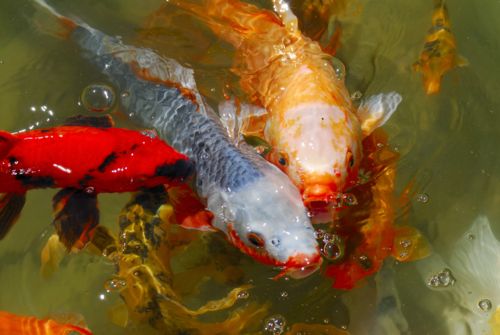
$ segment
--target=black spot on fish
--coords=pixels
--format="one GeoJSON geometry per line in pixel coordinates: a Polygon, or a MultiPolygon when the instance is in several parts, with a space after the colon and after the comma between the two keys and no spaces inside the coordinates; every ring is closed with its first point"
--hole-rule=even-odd
{"type": "Polygon", "coordinates": [[[107,166],[116,160],[117,156],[114,152],[105,157],[101,164],[97,168],[99,172],[104,172],[107,166]]]}
{"type": "Polygon", "coordinates": [[[41,134],[42,133],[46,133],[50,131],[50,129],[40,129],[41,134]]]}
{"type": "Polygon", "coordinates": [[[93,176],[89,174],[85,174],[82,179],[79,180],[79,185],[83,188],[87,187],[87,183],[94,178],[93,176]]]}
{"type": "Polygon", "coordinates": [[[36,176],[25,174],[16,174],[16,179],[20,181],[24,187],[31,188],[47,188],[52,187],[56,184],[53,178],[49,176],[36,176]]]}
{"type": "Polygon", "coordinates": [[[140,146],[136,143],[132,145],[130,149],[130,151],[133,151],[139,147],[140,146]]]}
{"type": "Polygon", "coordinates": [[[8,162],[9,160],[10,165],[17,165],[19,162],[17,158],[13,156],[9,156],[11,157],[8,157],[8,162]]]}
{"type": "Polygon", "coordinates": [[[191,161],[182,159],[177,161],[173,164],[164,164],[157,167],[155,175],[158,176],[162,176],[167,177],[173,179],[184,179],[191,175],[194,170],[194,166],[191,161]]]}

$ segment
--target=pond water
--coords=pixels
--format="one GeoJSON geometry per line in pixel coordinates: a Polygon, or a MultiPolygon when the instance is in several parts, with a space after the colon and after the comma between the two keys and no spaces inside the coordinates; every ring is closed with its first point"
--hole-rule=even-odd
{"type": "MultiPolygon", "coordinates": [[[[468,60],[468,66],[453,69],[444,76],[440,93],[430,96],[425,94],[420,73],[413,72],[412,65],[418,58],[431,22],[434,1],[362,0],[343,0],[347,7],[336,16],[343,30],[337,56],[346,65],[346,83],[351,93],[358,91],[364,96],[395,90],[403,96],[403,101],[395,114],[384,127],[392,150],[399,153],[395,194],[399,194],[413,181],[414,188],[406,221],[423,234],[432,246],[431,257],[402,264],[389,258],[381,274],[368,277],[351,290],[334,290],[330,279],[320,272],[301,280],[270,280],[277,273],[228,247],[224,251],[236,259],[241,274],[237,280],[206,284],[184,301],[190,307],[199,306],[211,299],[219,298],[238,285],[251,282],[254,287],[245,301],[269,305],[267,317],[281,315],[289,326],[295,323],[330,324],[351,334],[465,334],[494,333],[488,323],[500,302],[500,246],[482,245],[489,253],[472,253],[469,263],[457,261],[459,249],[467,250],[462,242],[479,216],[487,216],[494,235],[500,237],[500,161],[498,151],[500,136],[500,84],[496,62],[500,57],[500,26],[496,17],[500,10],[500,2],[495,0],[476,1],[447,0],[452,30],[457,40],[458,52],[468,60]],[[428,285],[429,279],[448,267],[456,282],[445,287],[433,288],[428,285]],[[488,309],[484,299],[488,299],[493,307],[488,309]]],[[[51,198],[55,190],[37,190],[28,192],[27,203],[17,224],[0,244],[0,310],[46,318],[68,313],[80,313],[94,334],[160,334],[148,325],[134,322],[124,329],[110,321],[109,310],[122,301],[117,291],[105,291],[105,284],[115,271],[115,266],[104,258],[85,251],[67,256],[50,279],[40,277],[40,251],[53,231],[51,198]]],[[[110,85],[105,77],[83,59],[73,44],[44,32],[44,20],[29,0],[1,0],[0,5],[0,129],[13,132],[32,127],[48,127],[60,124],[67,116],[87,112],[79,98],[89,85],[110,85]]],[[[212,104],[223,98],[225,84],[237,82],[230,70],[232,56],[231,47],[213,36],[206,27],[184,15],[178,15],[174,6],[167,6],[170,22],[155,29],[153,12],[166,3],[158,0],[93,0],[63,1],[50,2],[53,6],[110,35],[119,36],[128,44],[156,49],[194,69],[200,90],[212,104]],[[164,36],[161,45],[154,46],[158,36],[164,36]]],[[[99,195],[102,224],[117,233],[117,216],[131,195],[99,195]]],[[[177,253],[172,261],[174,270],[201,261],[203,252],[195,247],[186,249],[189,254],[177,253]]],[[[221,236],[204,235],[203,242],[210,251],[226,243],[221,236]]],[[[118,112],[117,104],[111,107],[118,125],[132,127],[118,112]]],[[[262,319],[251,331],[266,333],[262,319]]],[[[193,271],[194,281],[204,281],[204,273],[193,271]]],[[[217,314],[203,317],[208,323],[222,317],[217,314]]],[[[261,0],[254,4],[270,7],[268,2],[261,0]]],[[[323,334],[317,329],[309,334],[323,334]]]]}

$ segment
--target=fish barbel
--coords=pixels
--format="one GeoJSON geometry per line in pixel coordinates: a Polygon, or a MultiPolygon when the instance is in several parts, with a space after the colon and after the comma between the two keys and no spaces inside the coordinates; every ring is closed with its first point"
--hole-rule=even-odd
{"type": "Polygon", "coordinates": [[[207,208],[214,216],[210,225],[224,232],[229,240],[241,250],[261,262],[280,267],[292,276],[302,276],[317,270],[322,261],[311,223],[298,191],[283,173],[260,157],[253,149],[244,146],[236,148],[217,118],[203,100],[196,89],[192,70],[185,68],[175,61],[161,57],[149,49],[132,47],[81,22],[61,15],[42,0],[33,0],[54,15],[65,29],[69,38],[79,46],[84,57],[100,69],[121,92],[121,105],[132,119],[144,126],[155,128],[160,136],[176,149],[185,154],[195,163],[196,177],[196,191],[201,198],[205,199],[207,208]]]}

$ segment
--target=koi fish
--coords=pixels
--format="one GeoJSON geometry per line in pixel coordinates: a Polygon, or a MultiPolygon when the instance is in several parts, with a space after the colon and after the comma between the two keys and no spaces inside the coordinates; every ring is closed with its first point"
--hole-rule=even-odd
{"type": "Polygon", "coordinates": [[[112,280],[123,283],[119,290],[124,303],[113,308],[111,312],[112,319],[124,327],[132,320],[146,322],[163,333],[177,334],[196,329],[196,334],[241,334],[244,328],[255,323],[262,318],[268,308],[266,304],[258,305],[251,303],[244,307],[236,309],[225,321],[211,323],[198,320],[198,316],[234,307],[240,294],[252,288],[248,285],[243,285],[230,291],[227,296],[217,300],[212,300],[195,310],[186,307],[172,284],[176,276],[170,268],[171,258],[169,241],[170,227],[174,216],[172,207],[168,202],[168,197],[163,187],[138,192],[123,209],[119,217],[120,231],[117,238],[113,236],[103,227],[99,227],[99,231],[94,236],[92,243],[100,252],[117,265],[117,272],[112,280]]]}
{"type": "Polygon", "coordinates": [[[137,131],[115,128],[110,117],[86,117],[79,116],[68,119],[65,125],[51,128],[34,130],[13,134],[0,131],[0,192],[5,194],[0,201],[0,238],[4,237],[17,219],[25,203],[26,191],[38,188],[63,188],[52,198],[55,215],[54,223],[61,240],[68,249],[85,244],[98,222],[97,193],[129,192],[165,184],[173,185],[182,181],[193,172],[192,164],[185,155],[179,153],[158,138],[153,138],[137,131]]]}
{"type": "Polygon", "coordinates": [[[100,69],[121,92],[121,105],[131,118],[141,124],[156,129],[161,137],[176,149],[185,154],[195,163],[196,177],[195,189],[209,213],[200,216],[206,220],[188,220],[191,228],[217,230],[224,232],[229,241],[243,252],[261,262],[283,268],[282,273],[297,277],[308,275],[318,269],[322,260],[312,226],[298,191],[284,174],[257,154],[252,148],[244,146],[236,147],[225,131],[218,118],[205,103],[197,90],[192,70],[183,67],[176,61],[161,57],[149,49],[132,47],[81,22],[64,17],[42,0],[34,0],[38,5],[47,10],[56,18],[63,28],[67,37],[78,45],[84,57],[100,69]]]}
{"type": "Polygon", "coordinates": [[[435,0],[435,5],[432,17],[432,26],[429,31],[425,41],[424,47],[419,59],[413,66],[414,71],[421,71],[423,74],[423,84],[427,95],[438,93],[440,89],[442,76],[447,72],[457,66],[464,66],[468,64],[467,60],[457,54],[455,37],[452,32],[447,9],[445,4],[445,0],[435,0]]]}
{"type": "Polygon", "coordinates": [[[438,310],[442,313],[448,329],[447,334],[500,334],[500,290],[498,284],[500,280],[500,272],[498,266],[500,262],[500,242],[493,232],[489,218],[481,214],[474,221],[471,226],[456,242],[449,257],[443,258],[437,254],[430,258],[417,264],[417,268],[427,283],[433,274],[446,268],[450,270],[454,279],[453,287],[449,289],[443,288],[434,290],[433,294],[444,294],[453,300],[443,309],[438,310]]]}
{"type": "Polygon", "coordinates": [[[51,319],[38,319],[32,316],[21,316],[4,311],[0,311],[0,334],[17,335],[67,335],[71,334],[92,335],[92,333],[87,329],[75,325],[59,323],[51,319]]]}
{"type": "Polygon", "coordinates": [[[317,207],[335,203],[339,194],[356,184],[359,166],[362,157],[361,140],[388,120],[402,99],[398,93],[381,94],[368,99],[356,112],[342,78],[337,76],[329,55],[323,53],[319,44],[304,36],[298,29],[297,19],[284,1],[272,1],[279,16],[272,12],[235,0],[205,0],[201,6],[188,1],[178,1],[176,5],[194,14],[209,26],[215,34],[233,45],[236,49],[233,71],[240,77],[240,85],[252,102],[260,107],[258,114],[248,114],[241,120],[240,133],[260,133],[273,149],[268,156],[269,160],[285,172],[300,190],[305,204],[309,207],[317,207]]]}
{"type": "MultiPolygon", "coordinates": [[[[398,154],[390,150],[387,146],[387,137],[382,130],[378,129],[363,141],[363,149],[369,154],[365,155],[361,164],[363,170],[371,174],[369,180],[355,189],[353,193],[361,205],[346,208],[342,213],[339,224],[334,227],[334,232],[346,247],[341,256],[333,262],[327,265],[325,274],[334,280],[333,287],[339,289],[352,289],[363,279],[378,272],[382,265],[384,260],[390,256],[401,262],[405,262],[425,258],[430,252],[427,242],[416,228],[405,225],[395,225],[396,213],[394,191],[398,154]]],[[[331,241],[326,241],[324,248],[331,241]]]]}

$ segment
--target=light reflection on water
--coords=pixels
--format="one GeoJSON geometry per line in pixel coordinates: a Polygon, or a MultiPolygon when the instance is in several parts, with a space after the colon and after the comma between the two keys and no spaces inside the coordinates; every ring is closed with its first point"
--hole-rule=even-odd
{"type": "MultiPolygon", "coordinates": [[[[497,98],[500,86],[496,69],[500,51],[500,26],[494,16],[500,9],[500,3],[492,0],[477,3],[461,0],[447,1],[459,52],[469,60],[470,66],[453,70],[445,75],[439,96],[425,96],[420,75],[412,72],[411,65],[418,58],[431,19],[432,1],[414,2],[391,0],[377,1],[359,0],[362,10],[358,15],[344,18],[342,45],[337,56],[346,64],[346,79],[350,92],[361,91],[364,96],[396,89],[403,97],[403,103],[385,128],[389,135],[391,146],[401,154],[396,191],[401,191],[412,179],[416,182],[417,194],[427,194],[427,202],[413,198],[410,220],[432,243],[433,253],[447,257],[453,253],[453,247],[479,214],[489,216],[494,234],[500,237],[500,210],[498,142],[500,138],[500,104],[497,98]]],[[[18,313],[44,316],[71,311],[81,313],[96,334],[142,334],[153,331],[144,326],[124,330],[109,323],[106,314],[108,309],[120,300],[116,293],[105,294],[105,300],[98,298],[104,291],[104,283],[114,271],[112,264],[95,256],[84,254],[69,256],[52,280],[39,279],[39,252],[51,231],[50,199],[54,191],[34,191],[29,193],[27,204],[17,225],[0,245],[1,272],[0,279],[4,288],[0,293],[0,309],[18,313]]],[[[105,78],[79,57],[78,50],[60,40],[36,32],[30,22],[33,10],[28,1],[3,0],[0,7],[0,128],[12,131],[56,124],[67,116],[86,111],[77,103],[83,88],[92,83],[106,83],[105,78]]],[[[261,302],[270,300],[274,303],[269,315],[284,315],[288,324],[295,322],[321,322],[326,319],[338,326],[347,325],[351,334],[369,334],[377,317],[376,298],[377,283],[371,278],[349,293],[331,290],[331,282],[318,274],[299,281],[271,281],[274,272],[243,257],[245,280],[252,280],[255,287],[248,298],[261,302]]],[[[455,304],[450,297],[428,289],[415,264],[396,264],[394,277],[410,332],[416,334],[446,334],[443,310],[455,304]]],[[[221,98],[224,81],[235,81],[228,70],[231,54],[226,45],[215,42],[205,30],[186,33],[180,28],[172,33],[171,56],[193,65],[200,75],[199,82],[203,93],[214,99],[221,98]],[[202,42],[194,49],[191,39],[202,42]]],[[[164,2],[155,0],[141,1],[81,1],[75,4],[61,1],[53,3],[62,10],[82,17],[91,24],[108,33],[122,36],[126,42],[149,45],[137,35],[146,17],[164,2]]],[[[101,221],[116,231],[116,217],[129,195],[100,195],[101,221]]],[[[220,297],[225,291],[223,286],[214,290],[206,289],[186,303],[199,304],[206,299],[220,297]]],[[[173,266],[182,267],[196,256],[182,254],[173,266]]]]}

